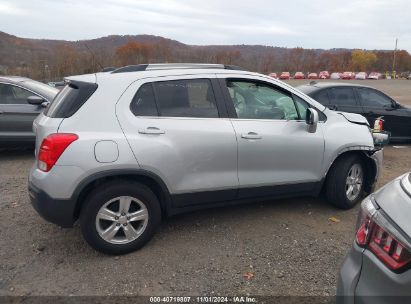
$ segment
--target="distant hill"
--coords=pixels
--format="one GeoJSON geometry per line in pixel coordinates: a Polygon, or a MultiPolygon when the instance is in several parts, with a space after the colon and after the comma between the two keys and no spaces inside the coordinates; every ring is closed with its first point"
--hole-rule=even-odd
{"type": "MultiPolygon", "coordinates": [[[[42,39],[31,39],[19,37],[0,31],[0,74],[16,74],[46,80],[60,78],[75,73],[87,73],[100,70],[104,66],[117,66],[121,65],[151,62],[199,62],[233,64],[242,66],[247,69],[264,73],[286,71],[294,72],[299,71],[307,72],[312,71],[326,70],[335,71],[354,70],[359,66],[352,62],[351,49],[332,49],[328,50],[320,49],[289,48],[259,45],[208,45],[202,46],[185,44],[175,40],[153,35],[112,35],[94,39],[74,41],[42,39]],[[144,45],[144,49],[127,50],[120,59],[116,51],[131,41],[139,45],[144,45]]],[[[376,50],[377,61],[367,68],[371,70],[385,71],[390,69],[392,64],[392,51],[376,50]]],[[[397,71],[411,70],[411,56],[405,51],[399,51],[397,58],[397,71]]]]}

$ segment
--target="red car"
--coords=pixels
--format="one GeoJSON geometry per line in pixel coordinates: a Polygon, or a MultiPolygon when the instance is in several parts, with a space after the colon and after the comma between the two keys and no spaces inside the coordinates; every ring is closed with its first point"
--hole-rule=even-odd
{"type": "Polygon", "coordinates": [[[355,73],[351,72],[344,72],[341,77],[341,79],[348,80],[356,79],[355,78],[355,73]]]}
{"type": "Polygon", "coordinates": [[[328,71],[320,71],[319,76],[320,79],[330,79],[330,75],[328,71]]]}
{"type": "Polygon", "coordinates": [[[289,80],[290,78],[290,73],[288,72],[283,72],[281,73],[279,78],[282,80],[289,80]]]}
{"type": "Polygon", "coordinates": [[[309,73],[308,75],[308,79],[318,79],[318,74],[316,73],[309,73]]]}
{"type": "Polygon", "coordinates": [[[267,76],[274,78],[274,79],[278,79],[278,77],[276,73],[271,73],[267,76]]]}
{"type": "Polygon", "coordinates": [[[296,72],[294,76],[294,79],[305,79],[305,77],[304,73],[300,72],[296,72]]]}

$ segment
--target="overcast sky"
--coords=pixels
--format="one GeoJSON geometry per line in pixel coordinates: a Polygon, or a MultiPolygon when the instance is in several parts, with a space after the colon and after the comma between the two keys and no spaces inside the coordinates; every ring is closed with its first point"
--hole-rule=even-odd
{"type": "Polygon", "coordinates": [[[411,51],[411,2],[406,0],[287,0],[276,1],[263,0],[94,0],[0,0],[0,30],[20,37],[77,40],[95,38],[112,34],[150,34],[162,36],[190,44],[258,44],[289,47],[301,46],[307,48],[341,48],[394,49],[395,37],[399,37],[399,48],[411,51]]]}

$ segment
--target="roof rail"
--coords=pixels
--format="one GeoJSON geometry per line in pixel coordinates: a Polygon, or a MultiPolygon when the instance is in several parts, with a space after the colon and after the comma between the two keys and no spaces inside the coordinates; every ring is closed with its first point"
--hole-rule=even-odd
{"type": "Polygon", "coordinates": [[[147,64],[131,65],[119,68],[110,73],[121,73],[128,72],[145,71],[159,70],[178,69],[216,69],[239,70],[245,70],[242,68],[234,65],[212,64],[188,63],[174,63],[170,64],[147,64]]]}

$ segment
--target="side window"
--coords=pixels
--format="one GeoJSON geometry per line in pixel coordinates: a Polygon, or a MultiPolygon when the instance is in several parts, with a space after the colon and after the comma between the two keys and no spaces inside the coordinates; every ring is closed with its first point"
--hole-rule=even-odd
{"type": "Polygon", "coordinates": [[[313,98],[317,101],[323,105],[328,105],[329,103],[329,99],[328,94],[326,89],[324,89],[314,94],[313,98]]]}
{"type": "Polygon", "coordinates": [[[307,108],[308,110],[309,106],[306,101],[302,99],[296,95],[293,95],[294,100],[299,114],[300,119],[305,119],[307,108]]]}
{"type": "Polygon", "coordinates": [[[278,90],[273,87],[260,82],[228,80],[227,85],[238,118],[251,119],[265,119],[288,120],[296,120],[300,118],[291,95],[281,90],[278,90]]]}
{"type": "Polygon", "coordinates": [[[158,111],[156,105],[155,98],[153,90],[151,83],[144,83],[138,90],[131,103],[130,108],[132,112],[135,116],[158,116],[158,111]]]}
{"type": "Polygon", "coordinates": [[[358,106],[355,97],[353,89],[349,87],[335,87],[337,88],[333,88],[329,91],[330,95],[330,103],[331,105],[342,106],[358,106]]]}
{"type": "Polygon", "coordinates": [[[392,105],[392,101],[387,97],[372,89],[362,88],[357,88],[358,92],[361,98],[361,102],[363,106],[368,107],[380,107],[378,108],[391,107],[392,105]]]}
{"type": "Polygon", "coordinates": [[[4,84],[0,84],[0,104],[28,104],[27,101],[27,97],[34,95],[34,94],[28,91],[18,87],[12,85],[4,84]]]}
{"type": "Polygon", "coordinates": [[[211,81],[207,79],[195,79],[191,80],[180,80],[157,82],[153,83],[156,96],[158,109],[161,116],[172,117],[190,117],[211,118],[215,118],[219,117],[214,93],[212,87],[211,81]]]}

